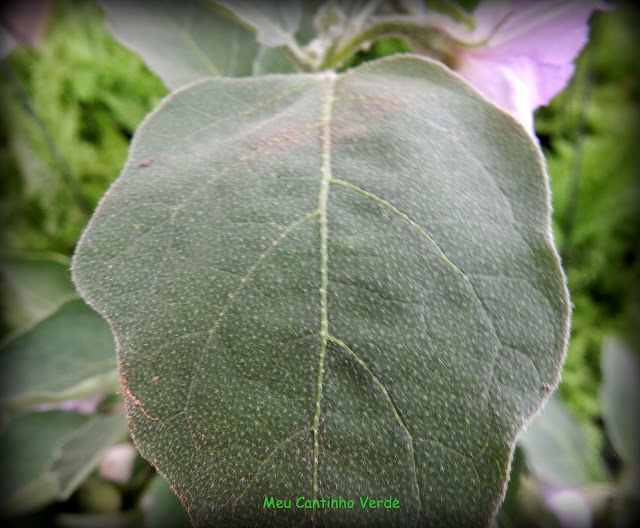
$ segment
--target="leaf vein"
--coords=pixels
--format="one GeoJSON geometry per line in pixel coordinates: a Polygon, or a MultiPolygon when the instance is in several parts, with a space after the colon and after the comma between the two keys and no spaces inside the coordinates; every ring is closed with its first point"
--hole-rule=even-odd
{"type": "Polygon", "coordinates": [[[288,226],[266,248],[245,273],[239,281],[237,288],[227,296],[227,299],[209,331],[209,336],[202,348],[194,368],[194,373],[186,396],[184,408],[182,412],[186,413],[191,403],[193,392],[198,375],[201,369],[205,351],[208,347],[212,339],[217,332],[220,324],[228,312],[229,307],[236,299],[239,294],[244,288],[247,282],[264,261],[293,230],[318,215],[317,210],[300,218],[288,226]]]}
{"type": "Polygon", "coordinates": [[[341,348],[349,354],[365,371],[370,376],[374,383],[382,393],[396,420],[400,426],[408,440],[407,446],[411,457],[412,473],[413,484],[415,488],[420,512],[423,510],[420,488],[418,478],[418,473],[415,452],[414,438],[401,416],[397,408],[389,394],[385,386],[376,375],[362,359],[347,345],[343,341],[328,334],[327,340],[341,348]]]}
{"type": "Polygon", "coordinates": [[[314,80],[298,85],[261,102],[251,106],[241,112],[231,114],[225,117],[216,118],[216,114],[204,113],[201,108],[186,105],[188,108],[213,119],[204,126],[191,132],[188,136],[185,137],[177,144],[171,149],[163,154],[167,154],[177,149],[181,144],[188,143],[190,137],[199,135],[204,131],[227,121],[241,117],[245,117],[265,108],[272,104],[304,90],[318,82],[314,77],[314,80]]]}
{"type": "Polygon", "coordinates": [[[303,433],[309,431],[308,427],[298,431],[297,431],[277,444],[260,463],[258,467],[249,478],[249,480],[246,485],[232,503],[232,509],[235,510],[238,502],[246,493],[270,460],[275,454],[279,450],[287,444],[303,433]]]}
{"type": "MultiPolygon", "coordinates": [[[[323,96],[323,101],[321,123],[322,127],[321,142],[321,177],[318,200],[318,213],[320,237],[320,252],[321,256],[320,267],[320,316],[319,333],[321,340],[317,372],[315,407],[312,427],[313,435],[313,453],[312,496],[314,500],[319,497],[318,474],[320,449],[319,444],[319,429],[321,410],[325,358],[327,344],[328,326],[328,310],[327,299],[328,277],[328,231],[327,212],[329,185],[331,178],[331,129],[332,109],[335,92],[336,72],[328,71],[325,75],[325,90],[323,96]]],[[[313,509],[312,520],[314,526],[316,521],[316,509],[313,509]]]]}
{"type": "Polygon", "coordinates": [[[359,290],[365,291],[375,296],[385,302],[393,303],[404,304],[411,306],[415,306],[421,308],[427,308],[425,305],[418,302],[406,300],[405,299],[389,298],[370,288],[363,286],[337,280],[333,279],[329,282],[342,286],[359,290]]]}
{"type": "Polygon", "coordinates": [[[342,186],[358,193],[382,205],[388,209],[393,213],[405,221],[422,235],[433,246],[444,263],[460,275],[465,282],[469,283],[467,276],[454,264],[450,261],[430,235],[418,224],[408,216],[388,202],[377,196],[361,188],[344,181],[338,179],[332,178],[330,183],[342,186]]]}

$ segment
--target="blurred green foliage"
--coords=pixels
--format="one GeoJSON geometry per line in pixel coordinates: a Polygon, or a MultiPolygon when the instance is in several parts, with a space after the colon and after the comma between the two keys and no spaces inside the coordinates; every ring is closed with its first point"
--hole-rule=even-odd
{"type": "Polygon", "coordinates": [[[0,123],[0,170],[2,174],[3,197],[1,222],[5,227],[4,246],[15,249],[48,250],[70,255],[81,232],[97,202],[107,187],[117,176],[124,162],[131,136],[139,123],[167,91],[163,84],[149,71],[139,58],[115,42],[102,22],[102,12],[94,3],[67,0],[55,4],[44,43],[36,48],[22,48],[15,50],[1,70],[0,97],[2,108],[0,123]]]}
{"type": "Polygon", "coordinates": [[[567,274],[573,305],[572,332],[560,392],[569,407],[580,421],[592,442],[602,448],[604,437],[599,423],[600,409],[597,395],[601,380],[600,353],[603,337],[611,333],[622,334],[637,345],[638,297],[639,262],[637,229],[640,224],[640,187],[637,177],[640,166],[640,152],[637,147],[640,118],[640,56],[635,52],[640,46],[637,30],[640,18],[637,10],[622,4],[611,12],[597,13],[592,20],[590,41],[578,60],[576,73],[569,87],[536,114],[536,128],[544,147],[551,182],[554,211],[554,231],[567,274]]]}

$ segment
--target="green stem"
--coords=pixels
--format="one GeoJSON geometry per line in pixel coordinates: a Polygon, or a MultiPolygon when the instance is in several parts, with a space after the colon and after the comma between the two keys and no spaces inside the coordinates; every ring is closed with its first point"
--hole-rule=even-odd
{"type": "Polygon", "coordinates": [[[282,47],[287,57],[296,68],[299,72],[310,72],[315,70],[308,60],[300,53],[290,47],[286,45],[282,47]]]}
{"type": "Polygon", "coordinates": [[[429,8],[440,11],[455,20],[465,25],[470,32],[475,28],[475,22],[472,16],[470,15],[454,2],[450,0],[433,0],[429,2],[429,8]]]}
{"type": "Polygon", "coordinates": [[[359,51],[365,44],[382,38],[393,37],[404,38],[417,50],[443,62],[449,65],[453,60],[453,49],[457,47],[465,47],[469,45],[458,41],[438,29],[426,26],[422,23],[403,18],[399,19],[387,19],[375,22],[344,45],[334,50],[330,49],[319,69],[320,70],[340,68],[353,55],[359,51]]]}

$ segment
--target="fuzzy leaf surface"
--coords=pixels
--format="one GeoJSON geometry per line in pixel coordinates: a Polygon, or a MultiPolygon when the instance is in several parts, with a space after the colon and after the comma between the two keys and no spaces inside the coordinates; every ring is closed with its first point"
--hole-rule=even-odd
{"type": "Polygon", "coordinates": [[[106,194],[82,238],[74,258],[74,279],[81,295],[110,321],[119,345],[119,366],[132,433],[139,449],[169,480],[197,525],[280,525],[287,523],[405,525],[486,526],[503,496],[516,437],[558,382],[568,331],[568,302],[564,279],[551,237],[547,180],[539,150],[522,128],[440,64],[407,55],[371,62],[340,75],[329,72],[240,79],[207,79],[169,96],[145,121],[135,136],[123,174],[106,194]],[[354,509],[264,509],[265,496],[284,499],[340,497],[356,501],[354,509]],[[399,499],[400,509],[361,508],[358,497],[389,498],[399,499]]]}

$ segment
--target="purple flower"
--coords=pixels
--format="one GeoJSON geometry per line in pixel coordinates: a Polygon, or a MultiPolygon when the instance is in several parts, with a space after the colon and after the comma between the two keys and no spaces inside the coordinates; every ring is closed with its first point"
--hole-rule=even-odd
{"type": "Polygon", "coordinates": [[[45,411],[55,409],[70,411],[82,414],[90,415],[95,413],[99,403],[105,398],[106,394],[103,393],[91,396],[87,398],[83,399],[66,400],[66,401],[51,403],[44,403],[37,406],[36,410],[41,411],[45,411]]]}
{"type": "Polygon", "coordinates": [[[533,135],[533,110],[550,102],[553,97],[567,85],[575,70],[573,62],[588,40],[589,18],[596,9],[609,9],[609,5],[583,0],[559,1],[555,0],[482,0],[472,14],[475,24],[473,29],[436,14],[438,26],[457,40],[470,45],[454,49],[454,69],[489,99],[513,115],[533,135]]]}
{"type": "Polygon", "coordinates": [[[554,514],[559,524],[563,528],[591,528],[593,525],[593,515],[592,508],[583,492],[577,489],[563,488],[546,483],[541,483],[541,488],[544,498],[544,502],[549,511],[554,514]]]}

